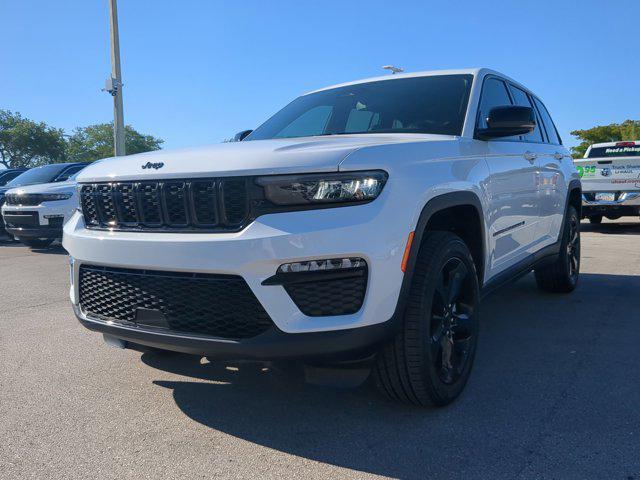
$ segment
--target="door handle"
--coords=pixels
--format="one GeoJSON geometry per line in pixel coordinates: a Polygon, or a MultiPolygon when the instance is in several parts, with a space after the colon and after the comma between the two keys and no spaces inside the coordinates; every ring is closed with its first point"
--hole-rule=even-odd
{"type": "Polygon", "coordinates": [[[537,154],[535,153],[530,151],[526,151],[523,156],[524,156],[525,159],[532,163],[534,163],[537,158],[537,154]]]}
{"type": "Polygon", "coordinates": [[[563,153],[559,152],[555,152],[553,156],[554,156],[555,159],[561,161],[566,156],[563,153]]]}

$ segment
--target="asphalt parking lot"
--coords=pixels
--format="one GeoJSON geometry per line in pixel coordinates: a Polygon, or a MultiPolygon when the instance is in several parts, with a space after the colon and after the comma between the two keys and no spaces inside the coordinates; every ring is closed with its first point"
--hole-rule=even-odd
{"type": "Polygon", "coordinates": [[[595,228],[583,223],[582,273],[578,289],[569,297],[538,293],[532,274],[485,300],[479,349],[474,372],[464,394],[453,406],[435,411],[406,407],[385,400],[368,386],[347,390],[305,385],[297,376],[249,365],[212,364],[184,356],[163,357],[107,347],[98,334],[87,332],[75,321],[68,302],[67,257],[61,247],[35,252],[17,244],[0,244],[0,479],[115,478],[403,478],[583,478],[640,479],[640,259],[640,223],[616,221],[595,228]]]}

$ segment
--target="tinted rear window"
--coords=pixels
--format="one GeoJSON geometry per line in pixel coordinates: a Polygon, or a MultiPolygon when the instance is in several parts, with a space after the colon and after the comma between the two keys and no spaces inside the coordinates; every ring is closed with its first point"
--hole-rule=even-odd
{"type": "Polygon", "coordinates": [[[640,145],[636,145],[634,146],[619,146],[597,147],[592,147],[589,153],[588,158],[615,157],[640,156],[640,145]]]}

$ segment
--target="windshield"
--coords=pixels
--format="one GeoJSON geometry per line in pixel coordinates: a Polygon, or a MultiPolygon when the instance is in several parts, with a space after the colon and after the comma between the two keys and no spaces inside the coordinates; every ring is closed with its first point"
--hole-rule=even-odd
{"type": "Polygon", "coordinates": [[[67,164],[52,164],[31,169],[23,173],[5,185],[11,187],[25,186],[28,185],[52,182],[57,175],[65,168],[69,165],[67,164]]]}
{"type": "Polygon", "coordinates": [[[23,173],[24,170],[20,171],[20,170],[12,170],[8,171],[0,171],[0,186],[4,186],[5,185],[10,181],[15,178],[22,173],[23,173]]]}
{"type": "Polygon", "coordinates": [[[617,157],[640,156],[640,144],[634,144],[628,141],[628,145],[619,145],[604,147],[592,147],[589,153],[588,158],[617,157]]]}
{"type": "Polygon", "coordinates": [[[461,135],[473,75],[439,75],[385,80],[358,84],[321,91],[299,97],[256,129],[245,141],[281,138],[328,135],[378,133],[420,133],[461,135]]]}

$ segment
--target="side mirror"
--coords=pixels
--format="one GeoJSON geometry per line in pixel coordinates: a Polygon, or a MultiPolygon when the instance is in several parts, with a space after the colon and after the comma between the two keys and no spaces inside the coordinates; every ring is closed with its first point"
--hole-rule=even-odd
{"type": "Polygon", "coordinates": [[[535,129],[536,125],[535,115],[531,107],[519,106],[501,106],[492,108],[487,118],[487,128],[478,130],[477,133],[478,138],[485,140],[496,138],[527,134],[531,132],[535,129]]]}
{"type": "Polygon", "coordinates": [[[245,131],[238,132],[234,137],[233,141],[235,142],[239,142],[243,140],[250,134],[254,131],[252,130],[243,130],[245,131]]]}

